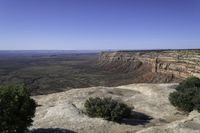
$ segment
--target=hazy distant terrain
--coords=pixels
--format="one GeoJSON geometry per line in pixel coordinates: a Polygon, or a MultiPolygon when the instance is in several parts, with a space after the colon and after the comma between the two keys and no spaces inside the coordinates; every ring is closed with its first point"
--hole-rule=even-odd
{"type": "Polygon", "coordinates": [[[33,93],[41,94],[53,92],[63,90],[63,88],[69,88],[84,87],[97,84],[95,80],[99,75],[90,74],[96,72],[95,68],[93,68],[94,61],[96,61],[97,53],[89,53],[63,52],[59,51],[51,52],[53,51],[48,52],[36,51],[21,51],[15,52],[9,51],[7,52],[0,52],[0,81],[1,85],[4,84],[16,84],[23,83],[29,87],[30,87],[33,93]]]}
{"type": "MultiPolygon", "coordinates": [[[[22,83],[28,86],[31,90],[33,94],[44,94],[56,92],[66,90],[73,88],[81,88],[93,86],[115,86],[132,83],[145,82],[153,82],[145,80],[143,81],[137,78],[146,73],[151,70],[146,69],[145,71],[141,70],[138,72],[126,72],[120,71],[116,72],[110,71],[106,71],[100,68],[98,63],[99,55],[99,51],[0,51],[0,85],[16,84],[20,84],[22,83]]],[[[159,76],[157,82],[165,82],[164,80],[162,81],[162,77],[159,76]]]]}
{"type": "Polygon", "coordinates": [[[51,93],[68,89],[73,88],[85,87],[102,85],[106,85],[108,81],[117,79],[121,77],[116,74],[114,78],[111,74],[106,74],[98,70],[98,68],[96,65],[98,57],[98,53],[77,53],[73,52],[68,53],[64,52],[57,52],[25,51],[21,51],[15,52],[9,51],[7,52],[0,52],[0,81],[1,85],[25,83],[23,84],[27,85],[32,90],[33,94],[40,94],[51,93]]]}

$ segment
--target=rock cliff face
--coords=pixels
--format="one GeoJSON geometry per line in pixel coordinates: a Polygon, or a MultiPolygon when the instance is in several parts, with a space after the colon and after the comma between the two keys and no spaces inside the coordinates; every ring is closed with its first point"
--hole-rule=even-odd
{"type": "Polygon", "coordinates": [[[99,58],[99,63],[102,67],[106,69],[123,71],[128,72],[133,71],[143,66],[149,66],[150,71],[154,73],[160,73],[171,74],[176,77],[183,78],[185,78],[191,76],[195,76],[200,77],[200,50],[165,50],[159,51],[153,50],[155,51],[127,51],[107,52],[102,52],[99,58]]]}

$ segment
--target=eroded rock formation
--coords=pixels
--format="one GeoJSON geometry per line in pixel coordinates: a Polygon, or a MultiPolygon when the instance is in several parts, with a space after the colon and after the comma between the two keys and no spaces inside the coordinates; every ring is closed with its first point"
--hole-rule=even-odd
{"type": "Polygon", "coordinates": [[[200,50],[166,50],[158,51],[154,50],[156,51],[127,51],[107,52],[102,52],[99,59],[100,64],[103,68],[111,70],[117,70],[127,72],[133,71],[142,66],[144,66],[149,67],[150,71],[156,73],[161,73],[172,74],[172,75],[177,77],[184,78],[191,76],[195,76],[200,77],[200,50]]]}

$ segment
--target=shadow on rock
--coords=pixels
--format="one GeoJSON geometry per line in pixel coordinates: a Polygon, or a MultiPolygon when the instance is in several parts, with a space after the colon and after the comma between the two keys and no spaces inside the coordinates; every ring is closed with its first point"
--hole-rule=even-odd
{"type": "Polygon", "coordinates": [[[76,133],[76,132],[66,129],[55,128],[51,128],[43,129],[45,128],[41,128],[32,130],[31,131],[27,133],[76,133]]]}
{"type": "Polygon", "coordinates": [[[134,112],[136,111],[132,112],[130,117],[122,120],[121,123],[127,124],[130,125],[144,125],[150,123],[150,120],[154,119],[153,118],[145,114],[140,112],[134,112]]]}

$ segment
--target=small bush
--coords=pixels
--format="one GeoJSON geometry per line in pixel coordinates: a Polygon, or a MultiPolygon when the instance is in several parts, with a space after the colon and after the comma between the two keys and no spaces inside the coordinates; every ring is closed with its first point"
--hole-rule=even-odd
{"type": "Polygon", "coordinates": [[[196,77],[190,77],[186,79],[179,84],[176,88],[177,91],[185,91],[185,88],[187,92],[188,88],[200,87],[200,79],[196,77]]]}
{"type": "Polygon", "coordinates": [[[27,127],[31,126],[32,121],[32,117],[33,117],[35,112],[36,104],[34,100],[30,98],[30,94],[28,90],[23,86],[3,86],[5,87],[0,87],[0,132],[3,133],[24,133],[27,129],[27,127]]]}
{"type": "Polygon", "coordinates": [[[103,118],[107,120],[118,122],[119,122],[124,118],[130,116],[131,112],[131,110],[126,104],[118,102],[110,98],[101,98],[98,97],[94,98],[89,98],[85,103],[86,113],[91,117],[99,117],[103,118]]]}
{"type": "Polygon", "coordinates": [[[200,79],[199,79],[195,77],[191,77],[189,78],[188,78],[179,84],[176,88],[177,91],[174,92],[169,95],[169,100],[171,103],[173,105],[184,111],[189,112],[190,112],[195,109],[199,111],[200,113],[200,79]]]}

